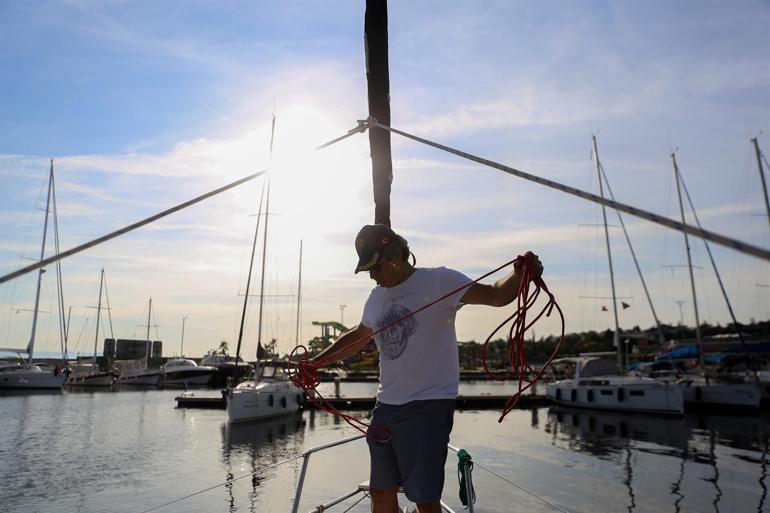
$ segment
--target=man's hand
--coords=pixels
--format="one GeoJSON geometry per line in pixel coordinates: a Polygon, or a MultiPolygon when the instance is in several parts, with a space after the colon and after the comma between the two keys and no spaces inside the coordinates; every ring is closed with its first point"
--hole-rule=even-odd
{"type": "Polygon", "coordinates": [[[525,262],[528,258],[532,266],[530,269],[531,273],[531,279],[533,279],[541,277],[543,272],[543,266],[538,256],[532,252],[528,252],[524,255],[520,255],[514,262],[514,270],[515,274],[520,276],[525,262]]]}

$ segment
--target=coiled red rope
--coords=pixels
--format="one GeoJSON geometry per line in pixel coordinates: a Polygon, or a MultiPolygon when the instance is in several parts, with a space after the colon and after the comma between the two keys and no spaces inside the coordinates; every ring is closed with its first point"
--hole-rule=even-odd
{"type": "MultiPolygon", "coordinates": [[[[516,311],[501,323],[489,336],[483,345],[482,360],[485,370],[492,379],[499,380],[518,379],[518,391],[506,403],[498,422],[502,422],[503,418],[520,402],[521,395],[537,381],[558,353],[564,339],[564,316],[553,295],[548,289],[542,277],[534,275],[535,257],[533,253],[527,252],[470,282],[447,293],[412,312],[375,331],[372,335],[364,338],[369,339],[447,298],[452,296],[504,268],[512,264],[521,263],[521,279],[516,301],[516,311]],[[524,349],[524,336],[526,331],[544,315],[549,316],[555,307],[561,318],[561,336],[553,353],[540,370],[536,372],[527,361],[524,349]],[[513,321],[508,337],[508,355],[512,370],[509,376],[494,376],[487,367],[486,352],[490,339],[509,321],[513,321]],[[542,289],[550,299],[533,321],[526,323],[526,311],[533,307],[542,289]],[[530,282],[534,284],[534,289],[530,294],[530,282]]],[[[385,428],[367,423],[338,410],[316,390],[321,381],[317,370],[336,360],[336,356],[343,352],[348,348],[363,342],[363,337],[338,348],[314,363],[309,360],[307,347],[300,345],[296,346],[290,355],[290,362],[295,362],[296,368],[289,367],[289,377],[305,394],[309,402],[317,408],[338,416],[363,433],[381,442],[389,441],[390,436],[385,428]]]]}

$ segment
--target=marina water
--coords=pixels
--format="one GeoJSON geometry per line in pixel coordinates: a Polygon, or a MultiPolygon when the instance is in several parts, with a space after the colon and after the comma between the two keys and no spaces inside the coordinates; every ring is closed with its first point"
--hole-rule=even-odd
{"type": "MultiPolygon", "coordinates": [[[[55,394],[1,393],[0,402],[0,512],[141,512],[195,493],[155,511],[224,512],[290,512],[304,450],[358,433],[344,422],[328,414],[310,411],[274,421],[228,426],[225,410],[176,409],[174,399],[179,390],[119,390],[108,392],[64,392],[55,394]]],[[[770,454],[770,418],[766,411],[759,415],[694,415],[666,418],[548,407],[513,411],[500,425],[497,411],[457,411],[451,443],[470,452],[476,464],[473,474],[479,512],[558,511],[535,496],[539,496],[570,512],[770,512],[770,454]]],[[[368,480],[368,453],[363,439],[312,456],[299,511],[306,512],[368,480]]],[[[455,454],[449,452],[444,500],[457,511],[463,511],[458,498],[455,454]]],[[[512,385],[478,382],[461,384],[461,394],[510,393],[512,385]]],[[[343,383],[343,396],[372,396],[375,384],[343,383]]],[[[331,511],[369,511],[368,499],[354,506],[351,499],[331,511]]],[[[333,389],[326,383],[321,391],[331,395],[333,389]]]]}

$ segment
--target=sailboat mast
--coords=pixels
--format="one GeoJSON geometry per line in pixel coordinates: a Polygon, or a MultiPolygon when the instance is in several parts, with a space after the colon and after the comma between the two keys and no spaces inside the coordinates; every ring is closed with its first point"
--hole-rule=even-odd
{"type": "MultiPolygon", "coordinates": [[[[727,306],[729,314],[734,325],[742,348],[745,353],[747,369],[751,369],[749,355],[740,324],[738,322],[722,279],[708,241],[704,239],[704,245],[723,297],[727,306]]],[[[679,175],[680,181],[695,221],[700,230],[702,227],[692,200],[686,185],[684,178],[680,173],[679,175]]],[[[756,379],[756,370],[754,374],[756,379]]]]}
{"type": "Polygon", "coordinates": [[[267,194],[265,212],[265,222],[264,226],[262,260],[261,270],[259,314],[258,321],[258,333],[257,356],[257,361],[259,356],[259,349],[261,346],[264,297],[265,268],[266,260],[266,251],[268,235],[269,208],[270,192],[270,180],[268,177],[267,186],[267,194]]]}
{"type": "MultiPolygon", "coordinates": [[[[658,333],[658,340],[661,345],[664,343],[664,339],[662,327],[656,312],[647,286],[627,230],[620,211],[616,209],[615,210],[626,240],[644,291],[656,325],[658,333]]],[[[601,172],[609,194],[612,201],[616,201],[613,193],[606,173],[600,163],[601,172]]]]}
{"type": "MultiPolygon", "coordinates": [[[[42,279],[42,275],[46,270],[41,267],[38,272],[38,278],[37,283],[32,325],[30,339],[27,347],[28,363],[32,362],[37,324],[42,279]]],[[[42,261],[44,257],[49,213],[54,174],[53,165],[53,160],[51,160],[49,176],[49,180],[45,213],[44,228],[41,246],[40,259],[42,261]]]]}
{"type": "MultiPolygon", "coordinates": [[[[692,295],[694,310],[696,327],[696,341],[699,352],[699,366],[704,370],[704,357],[703,352],[698,308],[694,277],[692,266],[691,252],[689,244],[689,240],[686,232],[682,232],[684,237],[692,295]]],[[[672,152],[671,155],[680,211],[682,225],[687,225],[686,221],[683,206],[681,190],[679,169],[676,160],[675,153],[672,152]]]]}
{"type": "Polygon", "coordinates": [[[104,279],[104,270],[102,267],[100,278],[100,282],[99,295],[97,307],[97,314],[95,334],[94,344],[93,363],[95,369],[97,352],[100,321],[100,314],[101,306],[102,294],[104,279]]]}
{"type": "Polygon", "coordinates": [[[148,313],[147,330],[146,335],[145,368],[149,368],[149,363],[151,347],[150,336],[151,315],[152,305],[152,298],[149,298],[148,313]]]}
{"type": "Polygon", "coordinates": [[[751,139],[754,146],[758,169],[762,185],[762,191],[764,196],[764,200],[769,224],[770,222],[770,201],[768,197],[768,192],[762,162],[762,155],[759,147],[757,137],[751,139]]]}
{"type": "MultiPolygon", "coordinates": [[[[68,319],[65,318],[65,309],[63,287],[61,260],[56,260],[57,299],[59,316],[60,340],[60,346],[63,364],[66,364],[67,356],[67,347],[68,319]]],[[[59,255],[60,249],[58,220],[55,183],[53,180],[51,193],[52,199],[52,206],[54,233],[55,252],[59,255]]]]}
{"type": "Polygon", "coordinates": [[[236,365],[238,364],[243,336],[244,330],[245,320],[250,289],[250,285],[252,274],[256,246],[259,230],[260,220],[262,213],[262,205],[264,198],[265,187],[263,186],[258,213],[257,214],[257,221],[252,244],[252,249],[248,274],[245,292],[241,319],[236,349],[236,365]]]}
{"type": "MultiPolygon", "coordinates": [[[[613,268],[606,211],[606,207],[602,205],[603,222],[608,261],[610,278],[615,330],[613,337],[613,345],[617,348],[618,362],[621,369],[625,367],[626,362],[624,349],[620,343],[620,331],[618,317],[617,302],[613,268]]],[[[596,137],[592,136],[593,151],[598,177],[600,196],[604,199],[603,184],[596,137]]]]}
{"type": "Polygon", "coordinates": [[[302,271],[302,269],[303,240],[301,238],[300,243],[299,262],[298,281],[297,306],[296,327],[295,342],[295,346],[299,346],[299,334],[300,320],[301,298],[302,271]]]}
{"type": "MultiPolygon", "coordinates": [[[[259,315],[258,320],[258,339],[256,359],[257,365],[255,369],[255,382],[258,378],[258,371],[259,349],[261,348],[264,296],[265,267],[266,263],[266,251],[268,236],[269,210],[270,190],[270,178],[268,175],[267,184],[267,194],[265,210],[265,219],[263,239],[260,291],[259,315]]],[[[270,153],[270,161],[272,161],[272,154],[274,141],[276,118],[274,113],[272,119],[270,145],[269,149],[270,153]]]]}

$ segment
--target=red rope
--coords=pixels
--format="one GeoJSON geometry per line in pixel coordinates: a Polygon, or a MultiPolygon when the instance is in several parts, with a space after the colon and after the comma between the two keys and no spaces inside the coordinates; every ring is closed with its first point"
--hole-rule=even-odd
{"type": "Polygon", "coordinates": [[[375,437],[377,441],[386,442],[391,438],[386,429],[375,425],[370,425],[363,421],[339,411],[325,398],[318,392],[317,387],[321,381],[318,373],[318,369],[336,360],[336,356],[348,349],[386,330],[512,264],[522,262],[520,286],[517,297],[517,310],[495,329],[486,340],[481,354],[485,370],[492,379],[505,380],[517,377],[519,381],[519,391],[509,399],[505,406],[499,422],[519,403],[521,394],[539,378],[558,352],[564,337],[564,317],[554,297],[548,290],[541,277],[533,275],[534,255],[528,251],[525,256],[520,256],[492,270],[469,283],[449,292],[433,301],[375,331],[369,336],[355,340],[338,348],[333,352],[327,354],[315,363],[311,363],[306,346],[298,345],[290,355],[290,362],[294,360],[300,350],[305,354],[296,360],[296,369],[289,368],[289,378],[303,391],[310,402],[316,407],[338,416],[360,431],[368,436],[374,436],[373,430],[379,431],[380,435],[375,437]],[[524,352],[524,332],[544,315],[549,316],[554,306],[560,314],[562,323],[562,335],[554,352],[539,372],[535,373],[527,361],[524,352]],[[492,336],[511,320],[514,321],[509,334],[509,359],[514,369],[510,376],[501,378],[491,374],[486,365],[486,348],[492,336]],[[544,290],[549,297],[549,301],[534,320],[526,325],[526,311],[533,306],[541,290],[544,290]],[[529,284],[531,280],[535,283],[534,292],[529,296],[529,284]]]}
{"type": "Polygon", "coordinates": [[[501,323],[487,338],[482,348],[482,362],[485,371],[490,378],[499,381],[514,379],[518,380],[518,391],[508,399],[498,420],[500,423],[508,413],[518,405],[524,392],[531,387],[542,375],[558,353],[564,340],[565,324],[563,312],[556,301],[554,296],[548,289],[541,276],[533,276],[534,255],[528,251],[525,255],[517,258],[523,260],[520,285],[516,301],[517,306],[515,312],[501,323]],[[555,307],[561,319],[561,334],[558,342],[553,352],[538,372],[528,362],[525,351],[525,332],[544,315],[549,317],[555,307]],[[487,365],[487,355],[488,345],[494,335],[504,326],[512,321],[511,327],[508,333],[508,359],[512,369],[511,373],[505,376],[495,376],[489,369],[487,365]],[[542,289],[548,295],[548,301],[534,319],[527,324],[526,316],[527,312],[535,303],[542,289]],[[534,284],[534,290],[530,295],[530,283],[534,284]]]}

